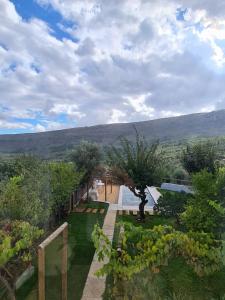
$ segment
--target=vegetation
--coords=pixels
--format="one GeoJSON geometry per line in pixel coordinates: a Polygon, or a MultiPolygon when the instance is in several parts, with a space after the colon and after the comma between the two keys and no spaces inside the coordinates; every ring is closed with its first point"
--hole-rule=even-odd
{"type": "Polygon", "coordinates": [[[175,218],[178,224],[180,223],[180,214],[184,212],[185,211],[185,207],[192,196],[183,192],[181,193],[159,190],[162,195],[158,200],[157,204],[154,207],[155,212],[163,216],[175,218]]]}
{"type": "Polygon", "coordinates": [[[205,169],[209,172],[214,173],[216,167],[215,163],[217,158],[217,154],[215,148],[215,147],[212,143],[209,142],[205,143],[198,143],[192,146],[188,145],[185,150],[184,149],[181,158],[181,162],[185,170],[190,174],[200,172],[200,171],[205,169]]]}
{"type": "MultiPolygon", "coordinates": [[[[224,268],[209,275],[200,276],[194,271],[192,266],[187,264],[184,258],[177,256],[179,257],[169,259],[168,265],[162,266],[155,272],[148,268],[134,275],[129,279],[118,277],[111,274],[107,276],[106,287],[103,299],[107,300],[138,299],[142,300],[149,299],[156,299],[160,300],[164,299],[173,300],[177,299],[188,300],[202,300],[223,299],[225,292],[225,288],[223,283],[225,279],[225,268],[224,268]]],[[[144,229],[151,229],[155,226],[162,225],[172,226],[178,229],[174,219],[157,215],[146,217],[145,223],[138,224],[144,229]]],[[[128,222],[136,226],[137,226],[135,218],[131,215],[117,215],[117,223],[122,222],[128,222]]],[[[118,247],[120,224],[115,229],[114,240],[113,245],[116,250],[118,247]]]]}
{"type": "Polygon", "coordinates": [[[212,234],[218,238],[224,232],[225,226],[225,195],[224,191],[225,183],[225,168],[221,168],[216,171],[215,175],[204,170],[194,175],[192,180],[195,193],[193,197],[189,201],[185,211],[182,215],[182,220],[186,227],[190,230],[196,232],[206,232],[212,234]]]}
{"type": "MultiPolygon", "coordinates": [[[[20,156],[8,162],[8,168],[5,161],[4,168],[0,169],[2,179],[0,183],[0,221],[2,225],[0,228],[0,275],[5,272],[7,276],[4,280],[4,285],[9,290],[18,274],[17,270],[19,261],[23,261],[31,262],[34,243],[50,226],[54,226],[60,222],[63,215],[66,203],[70,198],[72,193],[78,186],[82,178],[83,174],[77,171],[74,163],[54,162],[43,161],[33,156],[20,156]],[[11,276],[7,268],[10,260],[11,276]]],[[[27,265],[19,264],[21,272],[27,265]]]]}
{"type": "Polygon", "coordinates": [[[72,192],[76,190],[83,176],[83,174],[77,171],[73,163],[58,162],[58,163],[54,162],[49,164],[50,176],[51,195],[52,209],[57,220],[61,220],[62,214],[64,211],[65,205],[68,200],[71,196],[72,192]]]}
{"type": "MultiPolygon", "coordinates": [[[[73,297],[75,284],[78,288],[78,300],[81,295],[92,258],[96,246],[99,261],[108,256],[109,262],[97,273],[101,275],[106,274],[112,276],[118,287],[123,289],[128,287],[132,290],[125,294],[129,299],[131,291],[135,296],[146,283],[152,283],[164,273],[175,260],[174,267],[178,262],[191,273],[193,278],[206,277],[221,271],[224,265],[224,243],[222,239],[225,228],[225,168],[221,167],[216,163],[217,153],[212,143],[194,143],[183,149],[183,144],[170,145],[166,144],[161,145],[148,143],[145,138],[137,134],[135,142],[122,138],[118,147],[114,146],[110,147],[108,154],[108,161],[113,174],[121,183],[126,185],[140,200],[139,210],[141,221],[145,218],[144,208],[147,202],[145,193],[147,186],[161,184],[166,165],[169,178],[179,180],[192,179],[194,195],[188,195],[162,191],[163,196],[155,207],[157,215],[150,217],[138,227],[133,216],[123,216],[123,220],[128,221],[119,224],[116,230],[116,240],[112,245],[101,229],[104,219],[104,215],[92,214],[81,214],[71,215],[67,219],[71,225],[69,229],[69,294],[73,297]],[[93,237],[94,245],[89,238],[94,227],[93,237]],[[101,224],[93,227],[97,221],[101,224]],[[182,160],[178,160],[182,152],[182,160]],[[74,277],[74,273],[80,275],[74,277]],[[121,287],[122,281],[125,286],[121,287]]],[[[72,193],[80,184],[87,185],[87,192],[93,176],[102,161],[102,153],[98,145],[88,142],[82,142],[71,154],[71,162],[44,161],[36,157],[24,155],[8,161],[0,161],[0,272],[9,273],[8,266],[10,262],[20,261],[26,264],[31,262],[34,244],[47,229],[61,223],[66,217],[66,206],[72,193]]],[[[94,207],[100,205],[95,203],[86,203],[82,206],[90,205],[94,207]]],[[[49,295],[54,299],[56,290],[51,290],[49,295]]],[[[48,260],[53,262],[55,258],[50,252],[48,260]]],[[[22,289],[19,293],[20,300],[25,298],[22,289]]],[[[51,284],[55,278],[47,278],[51,284]]],[[[147,298],[153,297],[150,291],[147,298]]]]}
{"type": "Polygon", "coordinates": [[[223,264],[223,259],[221,249],[221,242],[213,239],[208,233],[192,233],[194,232],[184,233],[179,231],[175,231],[171,226],[156,226],[152,229],[145,229],[133,225],[129,223],[123,223],[124,231],[119,238],[122,242],[122,248],[119,252],[115,249],[113,249],[110,242],[99,227],[97,224],[93,233],[93,239],[99,260],[103,260],[106,256],[110,258],[109,263],[103,266],[103,268],[97,272],[98,275],[115,274],[119,277],[129,279],[134,275],[147,268],[150,268],[154,274],[154,272],[159,272],[160,267],[168,264],[169,259],[173,257],[182,256],[194,269],[196,273],[200,275],[213,273],[221,268],[223,264]]]}
{"type": "MultiPolygon", "coordinates": [[[[173,224],[169,226],[162,223],[151,228],[145,227],[138,227],[132,224],[133,222],[118,224],[122,230],[120,232],[116,231],[117,243],[110,244],[108,239],[97,225],[93,234],[93,238],[97,252],[99,261],[109,257],[109,262],[102,267],[96,274],[110,276],[113,282],[110,286],[110,290],[112,294],[108,299],[121,299],[118,297],[130,297],[132,293],[137,295],[138,289],[140,294],[140,299],[145,299],[146,295],[146,290],[140,293],[144,287],[144,283],[148,282],[152,288],[156,287],[155,282],[157,275],[164,271],[167,266],[177,261],[181,260],[186,270],[189,269],[193,277],[197,276],[205,278],[224,272],[224,242],[221,237],[224,232],[225,216],[224,188],[225,184],[225,168],[219,168],[212,173],[205,169],[198,173],[194,174],[192,178],[195,195],[191,195],[177,194],[180,196],[172,196],[173,193],[165,193],[166,197],[159,200],[158,211],[162,213],[162,216],[169,218],[176,218],[181,222],[184,227],[173,224]],[[124,289],[130,287],[132,292],[124,289]],[[148,278],[144,278],[143,274],[147,274],[148,278]]],[[[182,295],[183,299],[192,299],[189,295],[182,295]]],[[[159,297],[160,291],[155,292],[151,291],[156,297],[159,297]]],[[[174,299],[172,295],[167,299],[174,299]]],[[[148,291],[148,295],[152,294],[148,291]]]]}
{"type": "Polygon", "coordinates": [[[92,176],[96,170],[97,167],[99,166],[102,159],[102,155],[101,150],[98,144],[85,141],[82,141],[79,146],[76,147],[74,151],[72,151],[71,156],[71,160],[76,164],[78,171],[83,173],[83,177],[82,182],[83,184],[87,184],[87,199],[88,197],[88,193],[90,181],[92,176]]]}
{"type": "MultiPolygon", "coordinates": [[[[65,220],[69,223],[68,232],[68,247],[69,251],[68,266],[68,300],[77,300],[81,299],[82,293],[94,254],[95,250],[91,237],[92,232],[96,223],[102,226],[104,221],[105,214],[75,213],[71,213],[65,220]]],[[[50,276],[47,268],[46,273],[46,299],[51,300],[59,299],[61,291],[60,276],[57,272],[54,276],[50,276]]],[[[37,273],[35,273],[33,277],[17,291],[16,299],[19,300],[33,299],[38,285],[37,273]]],[[[56,243],[46,252],[49,268],[52,264],[55,268],[58,259],[57,254],[60,248],[59,244],[56,243]]],[[[107,211],[108,204],[96,202],[81,203],[79,208],[96,208],[100,209],[104,208],[107,211]]]]}
{"type": "Polygon", "coordinates": [[[14,293],[12,285],[8,283],[6,279],[8,277],[13,278],[13,274],[11,274],[8,268],[8,264],[10,260],[14,260],[18,263],[19,262],[23,262],[27,264],[27,265],[31,262],[32,258],[33,243],[43,234],[43,230],[41,230],[36,227],[31,225],[27,222],[17,221],[11,222],[5,222],[1,224],[0,229],[0,283],[4,285],[4,286],[7,291],[7,293],[13,297],[14,293]]]}
{"type": "Polygon", "coordinates": [[[162,170],[162,156],[158,150],[158,144],[149,145],[146,140],[137,133],[136,138],[136,142],[134,143],[124,138],[121,139],[120,148],[116,148],[115,146],[112,146],[108,154],[109,158],[109,164],[111,165],[113,174],[120,180],[120,182],[128,187],[134,195],[140,198],[139,212],[141,221],[145,218],[144,212],[144,208],[148,201],[146,199],[146,190],[147,186],[153,185],[160,181],[161,174],[162,170]]]}

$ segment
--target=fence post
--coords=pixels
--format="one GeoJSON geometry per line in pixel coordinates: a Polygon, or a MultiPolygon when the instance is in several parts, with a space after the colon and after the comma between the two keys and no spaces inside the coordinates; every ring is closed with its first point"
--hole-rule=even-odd
{"type": "Polygon", "coordinates": [[[63,241],[62,258],[62,300],[67,300],[67,270],[68,252],[68,225],[63,231],[63,241]]]}
{"type": "Polygon", "coordinates": [[[105,203],[107,200],[107,179],[105,179],[105,203]]]}
{"type": "Polygon", "coordinates": [[[39,246],[38,251],[38,275],[39,273],[38,280],[38,284],[39,288],[38,297],[39,300],[45,300],[45,251],[43,247],[39,246]]]}

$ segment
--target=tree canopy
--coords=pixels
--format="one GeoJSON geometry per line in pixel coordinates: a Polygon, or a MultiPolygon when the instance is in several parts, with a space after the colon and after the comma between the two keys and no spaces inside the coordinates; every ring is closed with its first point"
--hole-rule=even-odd
{"type": "Polygon", "coordinates": [[[111,166],[113,174],[119,179],[121,183],[125,185],[133,192],[135,196],[139,197],[141,201],[139,208],[140,212],[140,218],[144,220],[144,207],[147,202],[146,197],[146,188],[159,182],[162,173],[162,169],[163,159],[158,147],[158,143],[150,144],[145,140],[146,139],[137,133],[135,142],[130,141],[125,138],[121,138],[119,147],[112,146],[109,150],[108,155],[108,159],[110,167],[111,166]]]}
{"type": "Polygon", "coordinates": [[[216,237],[220,237],[225,228],[225,168],[220,168],[213,174],[208,172],[204,170],[196,174],[192,177],[193,186],[195,193],[191,199],[189,200],[185,210],[182,215],[182,220],[186,227],[190,230],[196,232],[205,232],[214,234],[216,237]]]}
{"type": "Polygon", "coordinates": [[[190,174],[199,172],[204,169],[205,169],[209,172],[214,173],[216,167],[215,162],[217,158],[217,155],[215,147],[212,143],[208,142],[204,142],[206,143],[199,143],[192,145],[188,145],[183,151],[181,157],[181,163],[186,171],[190,174]]]}

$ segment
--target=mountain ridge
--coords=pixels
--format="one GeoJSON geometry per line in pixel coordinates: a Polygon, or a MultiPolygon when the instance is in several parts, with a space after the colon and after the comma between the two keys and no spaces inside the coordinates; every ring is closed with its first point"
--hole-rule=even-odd
{"type": "Polygon", "coordinates": [[[91,126],[80,127],[42,132],[34,133],[10,134],[0,135],[0,154],[32,153],[46,157],[55,156],[59,154],[71,149],[82,140],[88,140],[92,142],[96,142],[103,146],[117,143],[120,136],[125,136],[128,138],[133,139],[135,135],[134,124],[139,133],[145,135],[146,139],[150,141],[157,140],[161,142],[166,142],[177,141],[195,137],[206,137],[225,136],[225,110],[220,110],[207,113],[198,113],[173,117],[164,118],[145,121],[126,123],[102,124],[91,126]]]}

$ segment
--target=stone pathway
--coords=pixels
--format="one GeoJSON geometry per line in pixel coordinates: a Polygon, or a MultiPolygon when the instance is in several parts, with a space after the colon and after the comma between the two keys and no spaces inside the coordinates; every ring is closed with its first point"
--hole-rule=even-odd
{"type": "MultiPolygon", "coordinates": [[[[95,254],[92,262],[86,282],[84,289],[82,299],[80,300],[101,300],[103,294],[105,290],[105,286],[106,276],[102,277],[99,278],[95,276],[95,272],[101,268],[102,266],[108,262],[108,260],[106,260],[102,262],[98,262],[97,255],[95,254]]],[[[111,210],[109,205],[108,211],[105,218],[103,226],[103,231],[108,237],[111,242],[113,238],[114,232],[115,223],[116,219],[117,211],[113,210],[111,210]]]]}

